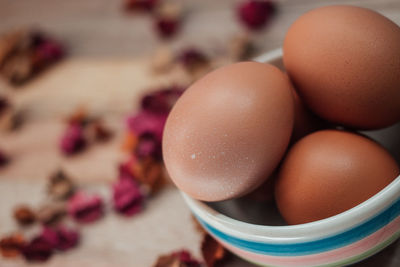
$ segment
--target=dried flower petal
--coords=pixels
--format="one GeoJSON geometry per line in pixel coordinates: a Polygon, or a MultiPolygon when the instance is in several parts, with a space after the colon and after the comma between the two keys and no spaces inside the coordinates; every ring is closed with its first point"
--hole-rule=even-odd
{"type": "Polygon", "coordinates": [[[54,198],[54,199],[58,199],[62,200],[66,199],[72,195],[75,189],[75,186],[71,179],[69,179],[61,169],[51,176],[50,175],[49,183],[47,188],[48,194],[54,198]]]}
{"type": "Polygon", "coordinates": [[[27,261],[31,261],[42,262],[47,260],[51,257],[53,253],[53,249],[51,245],[47,241],[40,237],[36,237],[22,248],[21,251],[23,255],[27,261]]]}
{"type": "Polygon", "coordinates": [[[20,255],[21,248],[25,246],[25,240],[24,238],[21,234],[17,233],[12,235],[4,237],[0,241],[0,253],[3,257],[8,258],[14,258],[20,255]]]}
{"type": "Polygon", "coordinates": [[[156,136],[158,140],[162,140],[162,135],[164,127],[168,114],[157,114],[150,112],[146,111],[142,111],[135,115],[128,117],[127,122],[128,130],[132,132],[134,135],[139,136],[145,133],[151,133],[156,136]]]}
{"type": "Polygon", "coordinates": [[[201,263],[192,257],[190,253],[189,252],[185,250],[181,250],[181,251],[174,252],[168,255],[161,255],[157,260],[153,267],[201,267],[201,263]]]}
{"type": "Polygon", "coordinates": [[[33,75],[33,64],[28,54],[19,53],[11,57],[4,62],[0,70],[1,74],[5,77],[8,82],[16,86],[21,85],[30,79],[33,75]]]}
{"type": "Polygon", "coordinates": [[[226,254],[226,252],[223,246],[214,239],[214,238],[207,234],[205,234],[202,241],[201,248],[202,255],[207,267],[211,267],[215,266],[216,262],[220,261],[225,258],[226,254]]]}
{"type": "Polygon", "coordinates": [[[78,232],[76,230],[68,229],[63,226],[60,226],[56,228],[44,227],[40,235],[40,238],[45,241],[51,245],[53,249],[56,249],[61,251],[65,251],[70,249],[74,247],[78,244],[80,236],[78,232]]]}
{"type": "Polygon", "coordinates": [[[264,27],[275,11],[275,7],[274,3],[268,0],[248,0],[241,3],[238,8],[238,15],[240,19],[249,29],[254,30],[258,30],[264,27]]]}
{"type": "Polygon", "coordinates": [[[125,178],[133,179],[137,182],[152,194],[157,192],[166,184],[166,180],[164,176],[162,166],[162,162],[155,160],[151,158],[146,158],[139,161],[135,156],[131,156],[127,161],[120,165],[119,170],[119,175],[120,179],[125,178]]]}
{"type": "Polygon", "coordinates": [[[12,85],[19,85],[27,81],[37,74],[63,57],[64,53],[64,49],[59,43],[40,32],[26,31],[21,31],[13,32],[1,38],[0,43],[0,72],[12,85]]]}
{"type": "Polygon", "coordinates": [[[86,126],[91,120],[88,115],[87,109],[85,107],[81,106],[80,106],[71,114],[66,118],[67,123],[71,125],[75,125],[86,126]]]}
{"type": "Polygon", "coordinates": [[[95,120],[89,125],[88,126],[88,130],[87,128],[89,139],[98,142],[104,142],[109,141],[113,134],[111,130],[105,127],[101,120],[95,120]]]}
{"type": "Polygon", "coordinates": [[[143,195],[138,186],[136,182],[131,179],[122,177],[117,182],[113,184],[113,199],[114,209],[121,214],[126,216],[130,216],[134,215],[138,213],[142,210],[143,206],[144,199],[143,195]]]}
{"type": "Polygon", "coordinates": [[[87,142],[84,136],[83,129],[80,125],[76,124],[73,124],[69,125],[61,139],[60,146],[61,151],[66,155],[72,155],[82,151],[86,146],[87,142]]]}
{"type": "Polygon", "coordinates": [[[5,153],[0,150],[0,168],[8,164],[9,162],[9,158],[5,153]]]}
{"type": "Polygon", "coordinates": [[[159,1],[157,0],[126,0],[124,6],[126,10],[131,11],[142,11],[151,12],[155,8],[159,1]]]}
{"type": "Polygon", "coordinates": [[[97,195],[88,195],[81,191],[74,194],[68,201],[67,206],[67,210],[70,216],[78,222],[83,223],[89,223],[93,222],[97,220],[103,216],[103,200],[97,195]]]}
{"type": "Polygon", "coordinates": [[[0,37],[0,68],[1,68],[3,64],[15,51],[18,45],[18,44],[22,37],[25,33],[24,31],[19,30],[17,31],[9,32],[1,36],[0,37]]]}
{"type": "Polygon", "coordinates": [[[37,64],[48,64],[56,61],[60,59],[64,56],[64,51],[61,45],[58,43],[52,40],[45,40],[36,47],[35,52],[36,61],[38,61],[37,64]]]}
{"type": "Polygon", "coordinates": [[[165,38],[170,38],[176,34],[178,30],[180,25],[180,21],[178,18],[166,17],[157,17],[155,21],[155,27],[160,37],[165,38]]]}
{"type": "Polygon", "coordinates": [[[43,224],[46,225],[56,224],[58,222],[66,215],[66,208],[64,203],[58,202],[53,202],[45,204],[44,205],[40,207],[36,213],[37,220],[43,224]]]}
{"type": "Polygon", "coordinates": [[[2,114],[6,112],[6,111],[10,106],[10,104],[8,100],[4,97],[1,97],[0,95],[0,116],[2,116],[2,114]]]}
{"type": "Polygon", "coordinates": [[[123,139],[122,146],[122,150],[130,153],[134,150],[138,142],[138,139],[136,135],[131,132],[127,132],[124,137],[123,139]]]}
{"type": "Polygon", "coordinates": [[[140,136],[139,135],[138,143],[135,149],[135,155],[140,159],[151,157],[155,159],[161,160],[162,156],[161,147],[161,143],[156,136],[150,133],[145,133],[140,136]]]}
{"type": "Polygon", "coordinates": [[[165,114],[169,113],[173,106],[182,94],[184,90],[178,86],[171,86],[151,93],[144,96],[141,101],[141,106],[143,110],[154,113],[165,114]]]}
{"type": "Polygon", "coordinates": [[[14,211],[14,219],[21,225],[25,226],[33,224],[36,220],[36,216],[35,213],[27,206],[25,205],[17,207],[14,211]]]}
{"type": "Polygon", "coordinates": [[[134,179],[140,183],[140,184],[145,186],[151,194],[157,193],[165,184],[166,182],[163,172],[162,162],[159,161],[152,158],[147,158],[139,160],[135,159],[134,158],[132,166],[133,174],[134,179]]]}
{"type": "Polygon", "coordinates": [[[209,64],[209,60],[207,56],[197,49],[191,48],[192,49],[187,49],[182,51],[178,58],[179,61],[188,72],[193,74],[205,68],[208,68],[209,64]]]}

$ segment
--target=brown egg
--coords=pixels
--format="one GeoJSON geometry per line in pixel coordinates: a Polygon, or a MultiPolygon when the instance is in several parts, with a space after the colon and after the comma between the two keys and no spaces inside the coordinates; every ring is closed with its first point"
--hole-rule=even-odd
{"type": "Polygon", "coordinates": [[[165,127],[163,139],[163,155],[167,170],[177,187],[197,199],[208,201],[218,201],[241,196],[252,190],[262,183],[274,170],[283,156],[289,141],[293,125],[293,101],[291,93],[291,85],[282,72],[277,68],[271,65],[253,62],[244,62],[231,65],[215,70],[193,84],[176,103],[169,116],[165,127]]]}
{"type": "Polygon", "coordinates": [[[390,20],[375,12],[364,8],[349,6],[327,6],[310,11],[296,20],[287,33],[284,43],[284,65],[300,96],[311,110],[321,117],[338,124],[361,129],[374,129],[386,127],[400,120],[400,28],[390,20]]]}
{"type": "Polygon", "coordinates": [[[361,203],[380,191],[399,175],[399,167],[390,154],[382,146],[367,138],[353,133],[336,130],[325,130],[313,133],[303,138],[292,147],[283,162],[275,188],[275,195],[278,207],[285,220],[290,224],[300,224],[323,219],[343,212],[361,203]]]}

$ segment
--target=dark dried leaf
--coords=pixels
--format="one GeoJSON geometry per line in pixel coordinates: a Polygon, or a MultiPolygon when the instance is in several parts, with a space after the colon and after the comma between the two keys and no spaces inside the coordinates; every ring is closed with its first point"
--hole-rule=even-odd
{"type": "Polygon", "coordinates": [[[14,211],[14,218],[20,225],[25,226],[33,224],[36,220],[36,216],[35,214],[30,207],[29,207],[25,205],[17,207],[14,211]]]}
{"type": "Polygon", "coordinates": [[[21,249],[25,246],[25,240],[22,234],[16,233],[5,237],[0,240],[0,253],[3,257],[8,258],[14,258],[19,256],[20,254],[21,249]]]}
{"type": "Polygon", "coordinates": [[[49,195],[53,197],[55,199],[64,200],[71,196],[74,192],[75,188],[75,186],[71,179],[67,177],[63,171],[59,170],[54,174],[50,177],[48,187],[47,187],[49,195]]]}

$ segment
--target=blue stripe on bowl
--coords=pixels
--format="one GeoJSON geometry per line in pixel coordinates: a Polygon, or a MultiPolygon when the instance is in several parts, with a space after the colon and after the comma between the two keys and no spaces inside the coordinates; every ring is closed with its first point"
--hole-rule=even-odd
{"type": "Polygon", "coordinates": [[[273,243],[266,243],[246,240],[231,236],[213,227],[197,216],[196,216],[199,221],[207,230],[218,238],[234,246],[251,252],[276,256],[298,256],[319,253],[342,247],[362,239],[372,234],[389,223],[400,214],[400,198],[386,209],[370,219],[342,233],[321,239],[313,241],[298,243],[279,244],[273,243]]]}

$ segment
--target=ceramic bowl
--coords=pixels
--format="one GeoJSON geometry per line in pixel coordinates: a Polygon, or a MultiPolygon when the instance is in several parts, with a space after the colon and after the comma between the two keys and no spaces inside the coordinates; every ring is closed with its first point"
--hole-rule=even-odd
{"type": "MultiPolygon", "coordinates": [[[[255,210],[252,203],[228,201],[211,204],[195,200],[183,193],[183,197],[194,215],[204,228],[226,248],[238,256],[252,263],[264,266],[339,266],[348,265],[362,260],[378,252],[396,240],[400,235],[400,176],[380,192],[366,201],[351,209],[335,216],[322,220],[304,224],[288,226],[283,224],[275,207],[263,207],[255,210]],[[258,219],[264,216],[263,220],[258,219]]],[[[400,145],[398,139],[400,128],[400,124],[382,131],[368,132],[364,133],[380,142],[394,153],[398,153],[400,145]]],[[[281,48],[255,58],[256,61],[271,63],[283,69],[281,48]]]]}

